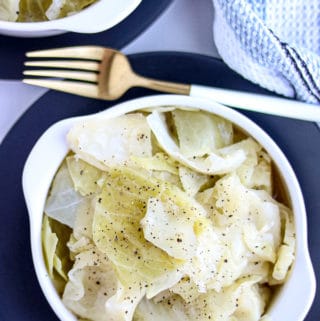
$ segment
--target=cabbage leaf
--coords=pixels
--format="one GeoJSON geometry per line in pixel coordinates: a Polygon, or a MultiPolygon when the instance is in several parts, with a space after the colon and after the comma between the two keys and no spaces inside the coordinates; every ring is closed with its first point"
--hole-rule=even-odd
{"type": "Polygon", "coordinates": [[[242,275],[249,275],[252,268],[252,264],[256,264],[260,271],[254,273],[262,279],[266,280],[269,269],[269,265],[263,265],[259,262],[268,261],[274,263],[280,243],[281,233],[281,228],[279,205],[271,197],[267,192],[248,189],[242,184],[239,177],[235,173],[225,176],[217,181],[214,187],[197,194],[196,198],[208,212],[208,214],[215,226],[215,231],[222,246],[221,254],[221,258],[217,264],[217,270],[213,279],[208,283],[207,287],[218,291],[223,287],[230,285],[238,278],[242,275]]]}
{"type": "Polygon", "coordinates": [[[46,266],[49,274],[51,278],[53,278],[54,260],[55,253],[58,241],[58,238],[56,234],[52,232],[48,216],[45,215],[43,219],[42,228],[42,240],[44,255],[46,266]]]}
{"type": "Polygon", "coordinates": [[[110,261],[96,248],[93,245],[91,248],[78,254],[75,258],[75,262],[68,274],[69,280],[65,288],[63,295],[63,302],[66,306],[69,309],[82,318],[86,318],[98,321],[105,321],[106,309],[105,305],[108,299],[112,298],[115,294],[117,289],[117,278],[110,261]]]}
{"type": "Polygon", "coordinates": [[[9,21],[16,21],[18,17],[19,11],[19,4],[20,0],[3,0],[1,1],[0,2],[0,20],[9,21]]]}
{"type": "Polygon", "coordinates": [[[47,21],[48,19],[46,15],[46,11],[49,7],[52,1],[53,0],[20,0],[19,5],[19,15],[17,21],[20,22],[30,22],[47,21]]]}
{"type": "Polygon", "coordinates": [[[239,145],[239,148],[235,149],[229,154],[221,154],[219,149],[210,153],[203,157],[196,156],[188,157],[182,153],[179,147],[171,136],[165,120],[165,115],[155,111],[147,117],[147,121],[152,131],[162,148],[174,159],[186,166],[200,173],[212,175],[219,174],[224,174],[233,171],[241,165],[246,158],[246,153],[239,145]]]}
{"type": "Polygon", "coordinates": [[[151,157],[142,157],[132,156],[131,158],[135,163],[138,167],[140,167],[144,168],[148,170],[165,171],[169,172],[169,173],[177,175],[178,173],[178,163],[174,161],[174,160],[164,153],[159,152],[157,153],[151,157]]]}
{"type": "Polygon", "coordinates": [[[73,182],[74,189],[78,192],[83,196],[89,196],[99,192],[104,182],[105,178],[102,171],[86,162],[80,159],[73,155],[66,158],[69,173],[73,182]]]}
{"type": "Polygon", "coordinates": [[[143,299],[139,304],[135,312],[133,320],[136,321],[192,321],[188,317],[185,311],[184,304],[179,298],[178,296],[171,296],[169,300],[164,300],[161,302],[157,303],[152,300],[143,299]]]}
{"type": "Polygon", "coordinates": [[[266,191],[271,195],[272,193],[272,179],[271,160],[270,156],[263,151],[261,146],[251,138],[247,138],[236,144],[224,148],[221,152],[228,153],[237,146],[242,146],[243,150],[245,150],[247,156],[245,161],[237,168],[236,172],[240,179],[242,184],[248,188],[262,189],[266,191]]]}
{"type": "Polygon", "coordinates": [[[131,159],[132,163],[132,167],[137,167],[137,168],[145,170],[154,177],[161,180],[169,182],[179,187],[182,185],[179,178],[178,173],[179,164],[174,160],[166,154],[161,151],[159,151],[151,157],[142,157],[132,156],[131,159]]]}
{"type": "Polygon", "coordinates": [[[289,208],[288,208],[281,204],[280,208],[280,212],[282,217],[284,229],[284,234],[283,238],[282,243],[277,254],[277,259],[274,266],[272,277],[280,283],[284,282],[288,271],[295,257],[294,252],[295,254],[295,231],[293,219],[292,214],[289,208]]]}
{"type": "Polygon", "coordinates": [[[196,195],[202,186],[209,182],[210,179],[208,175],[201,174],[189,168],[184,166],[180,166],[179,169],[179,176],[184,190],[188,195],[192,197],[196,195]]]}
{"type": "Polygon", "coordinates": [[[62,18],[76,13],[84,9],[98,0],[2,0],[0,3],[0,20],[16,22],[35,22],[52,20],[62,18]]]}
{"type": "Polygon", "coordinates": [[[233,136],[233,129],[231,123],[217,116],[203,112],[200,113],[196,111],[190,111],[175,109],[172,113],[178,137],[180,150],[185,157],[202,156],[209,154],[222,147],[232,144],[233,136]]]}
{"type": "MultiPolygon", "coordinates": [[[[159,198],[153,197],[149,198],[147,205],[147,213],[141,221],[145,239],[152,243],[167,253],[173,258],[184,260],[185,264],[179,269],[183,274],[188,275],[197,286],[199,291],[205,291],[207,283],[214,275],[216,271],[216,263],[220,260],[221,247],[218,241],[217,236],[211,223],[206,217],[206,213],[200,205],[193,202],[191,198],[186,194],[180,192],[183,204],[178,207],[170,196],[165,202],[159,198]],[[195,203],[190,206],[188,204],[195,203]]],[[[175,191],[173,195],[178,195],[175,191]]]]}
{"type": "Polygon", "coordinates": [[[238,280],[232,285],[222,289],[218,292],[212,290],[198,296],[191,304],[186,306],[189,315],[192,320],[207,320],[209,319],[217,321],[227,321],[231,320],[240,321],[258,321],[263,313],[265,308],[265,301],[260,299],[260,291],[258,287],[257,280],[254,276],[246,279],[238,280]]]}
{"type": "Polygon", "coordinates": [[[233,285],[224,288],[220,291],[210,290],[205,293],[198,293],[198,295],[193,295],[194,290],[189,291],[184,291],[183,297],[174,293],[166,292],[160,294],[158,299],[149,300],[143,299],[138,306],[134,317],[134,321],[149,321],[153,320],[158,321],[171,320],[175,321],[190,320],[198,320],[202,321],[206,320],[225,321],[259,321],[261,316],[264,312],[266,304],[269,300],[270,293],[266,287],[259,287],[257,278],[253,276],[237,280],[233,285]]]}
{"type": "Polygon", "coordinates": [[[67,274],[71,267],[72,263],[69,258],[67,245],[66,245],[71,232],[69,228],[62,224],[44,215],[42,225],[42,244],[45,262],[49,275],[53,281],[59,293],[62,293],[66,282],[68,279],[67,274]]]}
{"type": "Polygon", "coordinates": [[[145,295],[147,289],[140,286],[141,285],[135,286],[129,286],[125,287],[118,281],[118,287],[116,292],[106,303],[106,310],[107,320],[114,321],[131,321],[135,312],[136,307],[145,295]]]}
{"type": "Polygon", "coordinates": [[[106,254],[110,259],[114,265],[121,283],[125,286],[133,286],[140,284],[147,287],[147,295],[154,295],[166,288],[177,282],[181,277],[179,269],[183,262],[170,256],[165,252],[146,240],[140,222],[145,215],[148,199],[152,197],[159,197],[165,202],[171,197],[178,206],[185,206],[175,193],[166,182],[159,181],[151,177],[145,177],[140,173],[128,168],[124,167],[110,170],[101,194],[97,196],[97,200],[95,206],[93,225],[93,239],[99,250],[106,254]]]}
{"type": "Polygon", "coordinates": [[[91,4],[95,2],[97,0],[51,0],[51,4],[46,11],[46,15],[50,21],[51,20],[52,20],[68,16],[78,12],[89,6],[91,4]]]}
{"type": "Polygon", "coordinates": [[[165,203],[158,198],[149,198],[147,204],[147,213],[141,221],[141,225],[144,233],[144,237],[153,244],[167,252],[171,256],[175,258],[186,260],[190,259],[196,255],[197,239],[194,229],[194,218],[183,215],[184,208],[178,208],[173,202],[169,201],[165,203]]]}
{"type": "Polygon", "coordinates": [[[69,132],[67,138],[70,148],[82,159],[88,163],[102,170],[107,170],[111,167],[126,165],[128,164],[132,156],[143,157],[152,157],[151,132],[145,118],[142,114],[137,113],[135,114],[129,114],[111,119],[95,118],[88,119],[75,125],[69,132]]]}
{"type": "Polygon", "coordinates": [[[56,174],[54,178],[50,192],[46,202],[44,212],[50,217],[72,228],[73,228],[79,208],[85,202],[85,198],[75,191],[74,186],[67,167],[66,162],[63,163],[56,174]]]}

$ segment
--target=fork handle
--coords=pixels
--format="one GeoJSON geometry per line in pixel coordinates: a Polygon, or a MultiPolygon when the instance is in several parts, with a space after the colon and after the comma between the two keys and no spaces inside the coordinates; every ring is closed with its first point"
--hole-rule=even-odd
{"type": "Polygon", "coordinates": [[[203,97],[211,99],[217,102],[228,106],[251,111],[297,119],[318,122],[320,122],[320,106],[296,101],[288,99],[281,98],[264,95],[250,93],[204,86],[198,85],[191,85],[190,96],[203,97]]]}
{"type": "Polygon", "coordinates": [[[162,92],[177,94],[185,95],[189,95],[190,93],[191,85],[185,84],[166,81],[162,81],[154,79],[143,77],[136,75],[136,77],[134,80],[134,85],[151,89],[162,92]]]}
{"type": "Polygon", "coordinates": [[[320,106],[301,102],[290,99],[280,98],[266,95],[256,94],[220,88],[197,85],[194,84],[190,85],[156,80],[142,77],[138,77],[138,85],[144,87],[155,90],[170,93],[188,95],[198,97],[208,98],[221,104],[240,109],[296,119],[316,122],[320,123],[320,106]]]}

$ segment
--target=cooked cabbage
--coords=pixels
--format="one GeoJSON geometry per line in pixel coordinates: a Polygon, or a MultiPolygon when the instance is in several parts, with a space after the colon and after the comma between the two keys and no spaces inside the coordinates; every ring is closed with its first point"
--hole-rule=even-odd
{"type": "Polygon", "coordinates": [[[179,146],[182,154],[187,157],[199,156],[203,156],[225,146],[232,144],[233,135],[233,131],[231,123],[219,117],[209,114],[176,109],[172,113],[179,143],[179,146]]]}
{"type": "Polygon", "coordinates": [[[99,250],[106,254],[115,266],[119,278],[124,286],[139,285],[147,288],[146,293],[151,296],[155,295],[162,290],[162,287],[166,287],[165,282],[171,282],[173,276],[176,283],[181,277],[179,269],[183,262],[172,257],[152,243],[147,241],[144,236],[142,227],[140,223],[145,214],[148,199],[153,197],[158,196],[165,202],[172,198],[173,201],[177,207],[183,205],[184,200],[180,199],[175,195],[175,191],[170,191],[167,184],[142,175],[138,172],[125,167],[109,171],[107,176],[106,183],[103,188],[101,193],[97,197],[95,208],[93,224],[93,239],[99,250]]]}
{"type": "Polygon", "coordinates": [[[167,320],[176,321],[192,321],[188,317],[184,308],[184,304],[180,301],[178,296],[173,297],[171,296],[169,300],[163,300],[163,302],[157,303],[152,300],[143,299],[139,304],[135,313],[133,321],[169,321],[167,320]]]}
{"type": "Polygon", "coordinates": [[[46,11],[49,7],[51,2],[51,0],[20,0],[19,4],[18,17],[17,21],[20,22],[31,22],[44,21],[48,20],[47,16],[46,15],[46,11]]]}
{"type": "Polygon", "coordinates": [[[280,211],[281,215],[284,222],[284,234],[282,242],[277,255],[277,259],[275,263],[273,272],[271,277],[278,281],[283,281],[286,277],[289,269],[294,260],[295,244],[295,232],[293,220],[289,209],[283,205],[280,205],[280,211]]]}
{"type": "Polygon", "coordinates": [[[171,256],[180,259],[186,260],[190,259],[196,255],[197,239],[194,229],[194,221],[192,217],[184,217],[183,212],[185,209],[181,209],[171,201],[165,202],[158,198],[152,197],[148,199],[147,206],[147,210],[145,215],[141,221],[145,239],[151,242],[159,248],[161,248],[171,256]]]}
{"type": "Polygon", "coordinates": [[[154,155],[155,156],[149,157],[142,157],[132,156],[131,158],[135,163],[137,167],[145,168],[146,170],[153,171],[161,171],[161,172],[165,171],[172,174],[177,175],[178,175],[179,164],[173,160],[167,155],[163,153],[159,152],[154,155]]]}
{"type": "Polygon", "coordinates": [[[105,177],[103,172],[97,168],[89,164],[74,156],[71,156],[66,158],[69,173],[73,182],[74,189],[78,192],[83,196],[88,196],[92,195],[96,193],[100,190],[104,183],[105,177]]]}
{"type": "Polygon", "coordinates": [[[184,190],[187,194],[191,196],[195,196],[198,192],[205,184],[209,182],[210,178],[208,175],[201,174],[191,169],[184,166],[180,166],[179,169],[179,176],[184,190]]]}
{"type": "Polygon", "coordinates": [[[63,292],[65,284],[67,280],[67,274],[70,269],[72,265],[68,254],[67,243],[69,236],[71,232],[68,227],[56,221],[49,218],[48,216],[44,215],[42,226],[42,243],[45,262],[49,275],[52,279],[59,293],[63,292]]]}
{"type": "Polygon", "coordinates": [[[78,12],[82,10],[98,0],[2,0],[0,3],[0,20],[10,21],[15,22],[34,22],[52,20],[59,19],[78,12]]]}
{"type": "Polygon", "coordinates": [[[222,321],[248,321],[269,320],[265,312],[270,301],[272,286],[284,283],[295,256],[295,230],[291,210],[272,197],[274,180],[271,158],[256,141],[234,129],[231,123],[209,113],[177,109],[171,105],[153,111],[147,110],[110,119],[95,117],[75,125],[68,134],[68,141],[72,151],[60,167],[54,179],[46,204],[43,225],[43,249],[48,271],[67,307],[78,317],[95,321],[165,321],[217,320],[222,321]]]}
{"type": "Polygon", "coordinates": [[[224,288],[218,292],[212,290],[199,296],[190,304],[186,307],[191,320],[208,320],[208,319],[220,321],[233,320],[240,321],[254,321],[259,320],[264,311],[265,305],[265,301],[261,300],[261,296],[260,292],[264,292],[264,288],[259,288],[256,278],[254,277],[246,279],[238,279],[233,285],[224,288]]]}
{"type": "Polygon", "coordinates": [[[54,179],[52,185],[49,195],[46,202],[44,212],[50,217],[72,228],[73,229],[76,218],[77,212],[82,205],[86,198],[83,197],[76,191],[71,178],[66,162],[64,162],[56,174],[54,179]]]}
{"type": "Polygon", "coordinates": [[[9,21],[16,21],[18,17],[19,11],[19,4],[20,0],[2,0],[0,3],[0,20],[9,21]]]}
{"type": "Polygon", "coordinates": [[[219,174],[224,174],[234,170],[242,164],[246,158],[246,153],[239,145],[239,148],[235,149],[229,154],[221,154],[219,149],[209,153],[206,153],[204,157],[201,157],[197,155],[189,156],[189,157],[184,154],[171,136],[163,115],[156,111],[147,117],[148,124],[153,132],[162,148],[174,159],[184,165],[200,173],[212,175],[219,174]]]}
{"type": "Polygon", "coordinates": [[[82,159],[99,169],[106,170],[111,167],[125,165],[130,162],[131,156],[144,157],[152,157],[151,132],[145,118],[142,114],[129,114],[115,119],[97,119],[95,118],[88,120],[84,123],[81,122],[73,127],[68,134],[67,138],[71,149],[82,159]]]}
{"type": "Polygon", "coordinates": [[[237,281],[231,286],[225,288],[218,292],[211,290],[196,296],[189,295],[185,299],[176,293],[162,293],[159,300],[142,300],[137,308],[134,321],[147,321],[151,320],[162,321],[166,320],[181,321],[201,320],[236,321],[255,321],[259,320],[265,308],[265,303],[270,295],[268,289],[264,287],[259,288],[256,277],[250,277],[237,281]],[[260,299],[263,297],[266,301],[260,299]]]}
{"type": "Polygon", "coordinates": [[[117,279],[110,261],[94,247],[90,249],[82,252],[76,256],[74,265],[68,274],[69,281],[66,285],[63,295],[63,303],[73,312],[83,318],[88,318],[100,321],[106,320],[105,315],[107,311],[105,305],[106,301],[113,297],[116,293],[117,285],[117,279]]]}
{"type": "Polygon", "coordinates": [[[54,260],[56,248],[58,242],[58,238],[55,233],[53,233],[47,216],[44,216],[42,228],[42,240],[44,252],[45,261],[49,275],[53,278],[54,260]]]}
{"type": "Polygon", "coordinates": [[[53,20],[68,16],[76,13],[82,10],[90,5],[96,1],[97,0],[52,0],[51,5],[47,8],[46,12],[46,16],[49,20],[53,20]]]}

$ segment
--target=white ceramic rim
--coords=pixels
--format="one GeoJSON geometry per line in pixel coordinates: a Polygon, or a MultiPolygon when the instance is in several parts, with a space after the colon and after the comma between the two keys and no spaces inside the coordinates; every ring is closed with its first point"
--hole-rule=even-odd
{"type": "MultiPolygon", "coordinates": [[[[234,110],[206,99],[177,95],[159,95],[135,99],[119,104],[100,113],[83,117],[101,117],[110,118],[144,108],[151,108],[171,105],[204,110],[221,116],[229,120],[247,132],[262,145],[269,154],[280,171],[287,186],[293,209],[296,229],[296,258],[287,282],[283,285],[277,298],[268,311],[272,321],[280,321],[287,320],[302,321],[308,313],[315,295],[316,284],[315,277],[308,249],[306,214],[302,192],[294,172],[284,154],[266,132],[245,116],[234,110]]],[[[47,273],[43,258],[41,243],[41,225],[45,200],[54,174],[69,150],[65,138],[67,133],[73,124],[85,118],[77,117],[63,120],[50,127],[39,139],[33,148],[25,164],[22,180],[24,194],[29,214],[30,223],[31,243],[32,255],[37,276],[43,292],[52,308],[60,319],[66,321],[76,321],[75,316],[65,307],[53,286],[47,273]]]]}
{"type": "Polygon", "coordinates": [[[10,32],[25,33],[33,33],[56,30],[67,31],[71,31],[81,33],[94,33],[106,30],[114,26],[124,19],[135,10],[142,0],[100,0],[87,8],[73,15],[63,18],[49,21],[39,22],[24,22],[22,23],[6,21],[0,21],[0,34],[1,30],[10,32]]]}

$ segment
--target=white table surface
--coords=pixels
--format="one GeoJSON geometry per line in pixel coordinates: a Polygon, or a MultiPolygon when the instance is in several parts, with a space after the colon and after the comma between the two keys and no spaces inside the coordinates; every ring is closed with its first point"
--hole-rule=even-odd
{"type": "MultiPolygon", "coordinates": [[[[122,50],[127,54],[139,52],[158,51],[180,51],[198,53],[219,57],[213,41],[212,23],[214,14],[212,0],[174,0],[167,10],[142,34],[122,50]]],[[[19,81],[7,80],[0,80],[0,143],[12,126],[27,109],[40,97],[47,91],[46,89],[25,85],[19,81]]]]}

